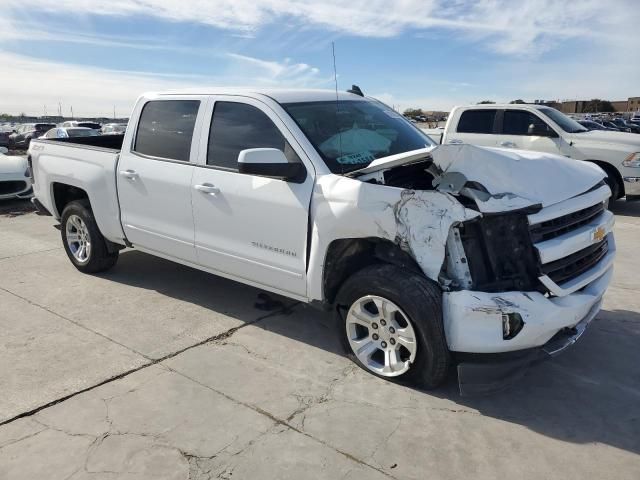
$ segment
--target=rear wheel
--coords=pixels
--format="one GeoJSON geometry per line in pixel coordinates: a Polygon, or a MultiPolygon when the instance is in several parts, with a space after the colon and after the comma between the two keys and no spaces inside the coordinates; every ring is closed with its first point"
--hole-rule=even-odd
{"type": "Polygon", "coordinates": [[[375,375],[395,381],[425,388],[433,388],[445,381],[450,365],[450,355],[446,342],[442,321],[441,291],[437,285],[419,274],[400,269],[391,265],[374,265],[357,272],[344,283],[337,297],[337,319],[340,336],[348,356],[362,368],[375,375]]]}
{"type": "Polygon", "coordinates": [[[61,232],[63,245],[69,258],[76,268],[85,273],[95,273],[107,270],[114,266],[118,258],[118,252],[109,252],[104,238],[99,230],[92,212],[87,201],[80,200],[71,202],[64,208],[61,221],[62,225],[61,232]]]}

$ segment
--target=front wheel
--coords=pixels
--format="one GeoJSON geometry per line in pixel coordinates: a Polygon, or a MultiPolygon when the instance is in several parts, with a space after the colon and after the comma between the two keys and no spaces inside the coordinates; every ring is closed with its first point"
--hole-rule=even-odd
{"type": "Polygon", "coordinates": [[[446,379],[451,361],[443,329],[441,292],[437,285],[418,273],[406,271],[392,265],[374,265],[357,272],[344,283],[337,297],[337,322],[343,345],[349,357],[362,368],[375,375],[395,381],[425,388],[433,388],[439,385],[446,379]]]}
{"type": "Polygon", "coordinates": [[[88,202],[80,200],[71,202],[63,209],[61,221],[62,225],[61,232],[63,245],[70,260],[77,269],[85,273],[95,273],[107,270],[114,266],[118,258],[118,252],[109,252],[104,238],[98,228],[88,202]]]}
{"type": "Polygon", "coordinates": [[[612,193],[611,197],[611,201],[617,200],[620,196],[621,188],[617,179],[615,175],[613,175],[610,171],[606,171],[607,176],[605,179],[606,184],[608,185],[612,193]]]}

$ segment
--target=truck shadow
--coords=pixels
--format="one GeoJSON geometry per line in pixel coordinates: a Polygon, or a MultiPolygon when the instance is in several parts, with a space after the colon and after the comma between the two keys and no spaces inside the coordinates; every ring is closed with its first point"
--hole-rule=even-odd
{"type": "MultiPolygon", "coordinates": [[[[640,326],[640,313],[620,310],[603,310],[580,341],[561,356],[533,367],[524,378],[507,390],[483,397],[461,397],[458,392],[455,371],[444,386],[433,391],[414,391],[415,394],[446,399],[467,410],[474,410],[485,416],[522,426],[538,433],[558,440],[580,444],[599,443],[640,454],[640,326]]],[[[248,324],[269,312],[254,305],[247,309],[249,300],[263,308],[265,302],[259,298],[260,290],[134,251],[123,252],[116,268],[104,275],[105,279],[140,288],[154,290],[164,295],[233,316],[248,324]]],[[[269,298],[276,302],[272,307],[291,307],[293,313],[278,316],[252,325],[337,355],[343,355],[332,315],[269,293],[269,298]]]]}

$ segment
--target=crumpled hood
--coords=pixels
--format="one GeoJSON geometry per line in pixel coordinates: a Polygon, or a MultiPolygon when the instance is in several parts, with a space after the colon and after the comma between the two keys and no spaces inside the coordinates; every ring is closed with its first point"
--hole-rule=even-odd
{"type": "Polygon", "coordinates": [[[25,171],[28,165],[26,158],[18,156],[7,156],[0,153],[0,175],[18,173],[22,175],[25,171]]]}
{"type": "Polygon", "coordinates": [[[477,198],[478,207],[483,213],[513,210],[539,204],[546,207],[586,192],[605,178],[605,173],[596,165],[551,154],[529,151],[480,147],[463,144],[461,145],[441,145],[431,152],[435,167],[443,172],[437,180],[439,190],[453,192],[457,190],[455,183],[462,189],[461,181],[476,182],[483,186],[491,196],[482,201],[477,198]]]}

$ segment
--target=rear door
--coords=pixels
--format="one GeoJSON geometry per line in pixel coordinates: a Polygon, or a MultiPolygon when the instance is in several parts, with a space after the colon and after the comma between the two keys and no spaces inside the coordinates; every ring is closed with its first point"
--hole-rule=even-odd
{"type": "Polygon", "coordinates": [[[502,112],[502,117],[499,123],[500,136],[495,146],[503,148],[510,148],[560,154],[561,141],[557,135],[554,138],[537,134],[530,133],[532,125],[535,130],[542,129],[553,133],[553,129],[540,117],[531,111],[512,109],[507,109],[502,112]]]}
{"type": "Polygon", "coordinates": [[[152,99],[137,108],[139,112],[137,125],[132,125],[136,132],[130,145],[122,151],[118,164],[117,184],[123,228],[128,240],[135,246],[169,257],[195,262],[196,258],[194,243],[194,226],[191,202],[191,182],[194,170],[194,162],[198,154],[197,138],[204,110],[205,97],[191,96],[152,99]]]}
{"type": "Polygon", "coordinates": [[[481,146],[495,146],[497,140],[496,127],[497,109],[483,109],[469,109],[462,112],[457,123],[455,132],[448,133],[446,143],[453,144],[463,143],[481,146]]]}
{"type": "Polygon", "coordinates": [[[278,114],[262,101],[245,97],[221,96],[213,99],[208,133],[201,138],[201,160],[195,170],[192,183],[195,241],[199,264],[225,275],[297,296],[306,296],[306,263],[309,207],[314,179],[314,173],[311,163],[278,114]],[[239,173],[237,165],[240,150],[263,147],[282,149],[290,162],[304,162],[307,172],[306,179],[300,184],[277,179],[239,173]]]}

